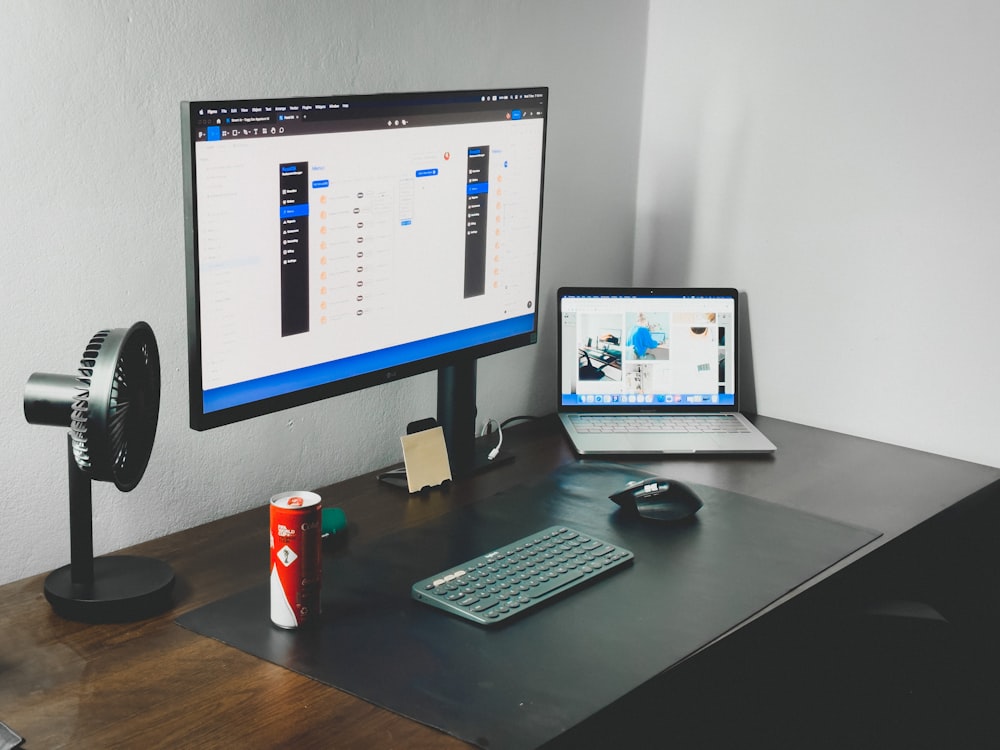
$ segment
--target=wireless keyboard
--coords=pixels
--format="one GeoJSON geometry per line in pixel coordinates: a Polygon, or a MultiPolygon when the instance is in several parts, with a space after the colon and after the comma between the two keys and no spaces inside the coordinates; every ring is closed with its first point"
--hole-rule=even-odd
{"type": "Polygon", "coordinates": [[[417,582],[410,588],[414,599],[483,625],[497,624],[632,562],[634,555],[626,549],[566,527],[557,525],[525,537],[445,571],[417,582]]]}

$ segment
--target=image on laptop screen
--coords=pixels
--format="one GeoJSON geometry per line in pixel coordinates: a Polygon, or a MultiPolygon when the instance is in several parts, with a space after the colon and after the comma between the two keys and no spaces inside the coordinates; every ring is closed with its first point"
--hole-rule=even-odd
{"type": "Polygon", "coordinates": [[[619,294],[579,293],[560,297],[560,406],[587,410],[668,407],[686,411],[703,409],[717,411],[736,409],[735,340],[736,294],[672,294],[638,290],[619,294]]]}

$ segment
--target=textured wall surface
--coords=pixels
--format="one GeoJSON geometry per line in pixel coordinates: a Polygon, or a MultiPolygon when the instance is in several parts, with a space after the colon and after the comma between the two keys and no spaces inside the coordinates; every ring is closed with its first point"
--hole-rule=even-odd
{"type": "Polygon", "coordinates": [[[992,395],[1000,378],[996,286],[1000,273],[1000,70],[1000,5],[989,0],[900,0],[796,3],[783,0],[653,0],[651,7],[636,227],[636,277],[647,283],[732,285],[747,291],[759,410],[764,414],[1000,467],[1000,402],[992,395]]]}
{"type": "Polygon", "coordinates": [[[251,2],[10,0],[0,30],[0,104],[4,129],[0,142],[0,246],[3,317],[0,377],[7,395],[1,402],[0,583],[68,563],[65,437],[59,429],[26,424],[21,404],[24,385],[31,372],[73,373],[92,333],[146,319],[156,332],[162,356],[163,400],[154,454],[141,485],[125,496],[106,483],[94,485],[95,548],[99,554],[263,503],[275,491],[319,486],[402,459],[398,438],[408,421],[434,415],[436,380],[427,375],[203,433],[188,429],[185,288],[179,110],[181,100],[533,85],[551,86],[542,276],[542,330],[539,345],[485,359],[479,365],[479,409],[481,417],[550,412],[555,406],[553,289],[560,284],[600,280],[624,283],[630,274],[647,6],[643,1],[612,7],[602,2],[468,2],[464,0],[251,2]]]}

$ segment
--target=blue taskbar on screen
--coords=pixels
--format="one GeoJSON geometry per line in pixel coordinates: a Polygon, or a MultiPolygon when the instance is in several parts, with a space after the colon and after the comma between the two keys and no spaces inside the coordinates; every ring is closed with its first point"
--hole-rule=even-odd
{"type": "Polygon", "coordinates": [[[203,391],[203,407],[206,414],[358,376],[365,375],[410,363],[531,332],[534,328],[534,315],[528,314],[464,330],[301,368],[203,391]]]}
{"type": "Polygon", "coordinates": [[[587,394],[562,394],[562,406],[613,406],[673,405],[688,406],[731,406],[735,404],[735,397],[731,394],[648,394],[622,393],[587,394]]]}

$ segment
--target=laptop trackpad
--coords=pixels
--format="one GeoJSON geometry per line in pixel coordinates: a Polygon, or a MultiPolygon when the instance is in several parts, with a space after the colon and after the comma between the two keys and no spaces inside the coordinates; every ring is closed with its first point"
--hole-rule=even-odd
{"type": "Polygon", "coordinates": [[[671,434],[631,434],[627,436],[628,449],[638,452],[652,452],[657,453],[668,452],[689,453],[718,450],[724,446],[718,435],[708,434],[696,434],[686,433],[677,435],[671,434]]]}

